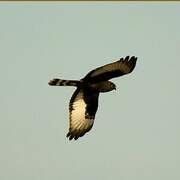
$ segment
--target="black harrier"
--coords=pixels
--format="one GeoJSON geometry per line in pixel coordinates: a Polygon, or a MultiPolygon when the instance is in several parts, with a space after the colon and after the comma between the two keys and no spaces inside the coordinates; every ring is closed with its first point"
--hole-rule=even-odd
{"type": "Polygon", "coordinates": [[[71,98],[69,105],[70,118],[69,122],[70,124],[69,131],[67,134],[70,140],[74,138],[75,140],[83,136],[86,132],[90,131],[92,127],[94,122],[95,116],[98,106],[98,101],[99,93],[107,92],[116,89],[116,85],[109,80],[109,79],[124,75],[132,72],[135,67],[136,63],[137,57],[131,56],[133,57],[126,56],[125,58],[121,58],[117,61],[103,66],[95,69],[89,72],[83,79],[79,80],[71,80],[53,79],[49,81],[49,85],[54,86],[75,86],[77,87],[71,98]]]}

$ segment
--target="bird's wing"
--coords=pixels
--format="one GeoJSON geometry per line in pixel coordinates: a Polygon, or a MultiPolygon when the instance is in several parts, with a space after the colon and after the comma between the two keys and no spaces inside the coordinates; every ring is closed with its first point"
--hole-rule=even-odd
{"type": "Polygon", "coordinates": [[[83,136],[86,132],[90,131],[93,125],[98,105],[98,99],[99,93],[90,93],[81,88],[77,88],[73,95],[72,95],[69,106],[70,119],[69,122],[69,132],[67,133],[67,137],[69,137],[69,141],[70,140],[74,138],[75,140],[83,136]]]}
{"type": "Polygon", "coordinates": [[[94,82],[105,81],[115,77],[121,76],[132,72],[135,67],[137,59],[137,57],[133,56],[132,57],[126,56],[125,58],[121,58],[121,59],[113,63],[108,64],[95,69],[89,72],[83,79],[86,82],[94,82]]]}

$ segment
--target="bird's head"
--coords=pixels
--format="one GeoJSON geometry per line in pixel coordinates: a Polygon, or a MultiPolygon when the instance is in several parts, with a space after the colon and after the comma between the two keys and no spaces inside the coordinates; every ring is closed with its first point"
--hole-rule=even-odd
{"type": "Polygon", "coordinates": [[[108,92],[114,90],[116,90],[116,85],[110,81],[103,81],[101,82],[100,82],[96,84],[96,88],[97,88],[99,92],[108,92]]]}
{"type": "Polygon", "coordinates": [[[115,84],[111,82],[112,90],[116,90],[116,85],[115,84]]]}

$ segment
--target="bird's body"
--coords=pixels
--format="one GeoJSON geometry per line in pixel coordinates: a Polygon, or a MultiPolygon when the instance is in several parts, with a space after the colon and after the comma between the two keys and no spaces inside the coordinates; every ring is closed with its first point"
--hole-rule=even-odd
{"type": "Polygon", "coordinates": [[[75,140],[82,136],[92,128],[94,122],[95,116],[98,106],[98,98],[100,93],[111,91],[116,88],[115,84],[108,80],[109,79],[127,74],[133,71],[134,67],[135,67],[137,58],[133,56],[130,59],[128,55],[126,58],[122,58],[118,61],[103,66],[95,69],[89,72],[83,79],[79,80],[71,80],[53,79],[49,81],[49,85],[54,86],[76,86],[77,88],[73,94],[70,101],[69,106],[70,118],[70,124],[69,131],[67,134],[70,140],[74,138],[75,140]]]}

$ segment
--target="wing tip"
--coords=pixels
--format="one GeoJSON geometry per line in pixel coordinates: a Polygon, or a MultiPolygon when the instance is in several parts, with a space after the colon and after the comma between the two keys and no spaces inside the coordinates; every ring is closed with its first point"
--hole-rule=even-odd
{"type": "Polygon", "coordinates": [[[73,140],[72,139],[76,140],[81,136],[74,135],[76,134],[71,134],[69,131],[66,136],[69,140],[73,140]]]}
{"type": "Polygon", "coordinates": [[[131,56],[130,60],[137,61],[138,57],[134,56],[131,56]]]}
{"type": "Polygon", "coordinates": [[[66,136],[69,140],[73,140],[71,139],[77,140],[80,136],[80,134],[76,132],[73,132],[69,131],[66,136]]]}
{"type": "Polygon", "coordinates": [[[126,56],[124,59],[124,61],[126,61],[130,69],[129,73],[131,73],[134,69],[136,65],[136,62],[138,58],[135,56],[133,56],[129,57],[131,56],[126,56]]]}
{"type": "Polygon", "coordinates": [[[80,132],[81,131],[77,132],[79,131],[71,131],[70,129],[66,136],[69,140],[73,140],[72,139],[76,140],[80,137],[84,136],[85,134],[91,130],[92,126],[89,127],[89,128],[85,130],[80,132]]]}
{"type": "Polygon", "coordinates": [[[121,61],[121,59],[126,60],[131,60],[136,61],[138,57],[134,56],[130,56],[129,55],[125,56],[125,58],[120,58],[121,61]]]}
{"type": "Polygon", "coordinates": [[[128,55],[124,57],[121,57],[117,62],[123,61],[121,62],[127,63],[131,61],[135,62],[136,64],[136,62],[138,58],[139,57],[134,56],[130,56],[128,55]]]}

